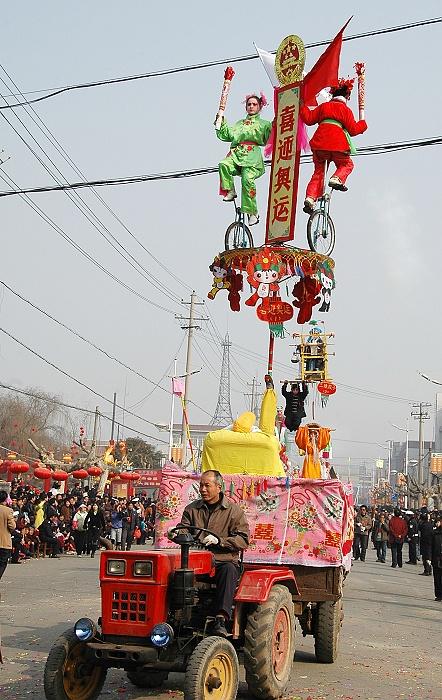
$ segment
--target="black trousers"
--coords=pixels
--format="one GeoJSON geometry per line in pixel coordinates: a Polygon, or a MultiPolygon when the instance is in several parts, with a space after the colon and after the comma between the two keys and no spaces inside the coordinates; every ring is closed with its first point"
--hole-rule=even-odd
{"type": "Polygon", "coordinates": [[[353,548],[353,555],[356,561],[359,557],[361,561],[365,561],[366,553],[368,545],[368,537],[369,539],[368,533],[355,533],[354,537],[353,548]]]}
{"type": "Polygon", "coordinates": [[[121,550],[124,551],[129,551],[133,542],[133,537],[134,531],[132,531],[128,529],[123,528],[122,531],[121,546],[121,550]]]}
{"type": "Polygon", "coordinates": [[[285,424],[286,428],[290,431],[296,431],[299,427],[302,421],[302,416],[298,414],[290,413],[286,415],[285,416],[285,424]]]}
{"type": "Polygon", "coordinates": [[[88,529],[87,534],[87,552],[90,553],[90,552],[95,553],[99,546],[98,542],[100,533],[100,528],[96,526],[93,526],[88,529]]]}
{"type": "Polygon", "coordinates": [[[4,548],[0,548],[0,580],[6,568],[8,561],[9,558],[11,554],[11,549],[4,548]]]}
{"type": "Polygon", "coordinates": [[[81,555],[81,554],[85,553],[86,547],[86,542],[87,532],[85,531],[74,530],[73,533],[75,546],[77,555],[81,555]]]}
{"type": "Polygon", "coordinates": [[[411,538],[409,542],[409,561],[414,564],[417,564],[417,543],[415,538],[411,538]]]}
{"type": "Polygon", "coordinates": [[[442,600],[442,568],[440,568],[433,566],[434,589],[436,598],[441,598],[442,600]]]}
{"type": "Polygon", "coordinates": [[[231,562],[217,562],[215,568],[215,582],[216,586],[215,601],[215,615],[223,611],[230,620],[234,597],[239,577],[239,570],[238,566],[231,562]]]}
{"type": "Polygon", "coordinates": [[[391,547],[392,563],[393,567],[397,566],[402,567],[402,552],[403,544],[402,542],[398,543],[393,542],[390,546],[391,547]]]}

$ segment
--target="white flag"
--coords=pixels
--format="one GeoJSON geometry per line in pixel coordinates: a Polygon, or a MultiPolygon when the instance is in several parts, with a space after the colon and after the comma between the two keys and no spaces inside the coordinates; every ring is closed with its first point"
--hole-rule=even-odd
{"type": "Polygon", "coordinates": [[[261,49],[254,43],[255,49],[259,57],[268,76],[273,87],[279,87],[279,81],[276,75],[275,68],[275,61],[276,55],[268,52],[261,49]]]}

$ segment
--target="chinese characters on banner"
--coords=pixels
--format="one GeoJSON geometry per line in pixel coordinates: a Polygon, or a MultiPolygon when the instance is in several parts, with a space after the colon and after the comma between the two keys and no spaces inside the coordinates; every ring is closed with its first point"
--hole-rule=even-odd
{"type": "Polygon", "coordinates": [[[271,245],[277,242],[293,240],[295,222],[300,156],[300,152],[297,146],[297,136],[300,92],[300,83],[294,83],[277,89],[276,93],[275,136],[270,182],[265,243],[271,245]]]}

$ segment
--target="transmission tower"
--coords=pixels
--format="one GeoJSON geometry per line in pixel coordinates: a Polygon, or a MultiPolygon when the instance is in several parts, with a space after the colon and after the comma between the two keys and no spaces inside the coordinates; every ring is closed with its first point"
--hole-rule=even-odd
{"type": "Polygon", "coordinates": [[[223,349],[222,363],[219,388],[218,400],[214,416],[210,425],[225,426],[233,422],[230,398],[230,350],[231,344],[228,333],[227,333],[224,340],[221,344],[223,349]]]}

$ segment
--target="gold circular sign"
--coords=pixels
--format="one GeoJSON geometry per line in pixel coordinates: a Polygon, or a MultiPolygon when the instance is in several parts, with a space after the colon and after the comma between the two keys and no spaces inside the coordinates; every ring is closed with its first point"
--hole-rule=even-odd
{"type": "Polygon", "coordinates": [[[283,39],[278,48],[275,61],[275,70],[281,85],[287,85],[298,81],[302,78],[302,74],[305,63],[305,48],[302,39],[295,35],[290,35],[283,39]]]}

